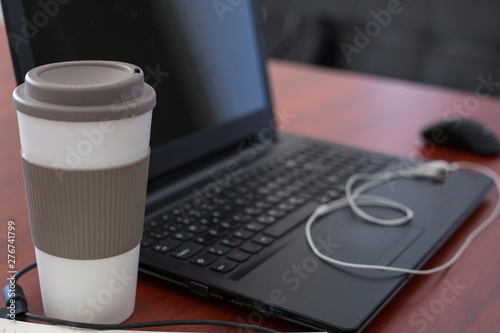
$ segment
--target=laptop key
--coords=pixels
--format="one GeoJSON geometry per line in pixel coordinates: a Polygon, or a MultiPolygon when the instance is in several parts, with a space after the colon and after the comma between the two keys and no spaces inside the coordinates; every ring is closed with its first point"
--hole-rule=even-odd
{"type": "Polygon", "coordinates": [[[189,261],[192,263],[199,266],[207,266],[216,260],[217,258],[216,256],[205,253],[200,254],[196,255],[189,261]]]}
{"type": "Polygon", "coordinates": [[[154,221],[150,221],[148,224],[149,227],[153,228],[159,225],[158,221],[152,220],[154,221]]]}
{"type": "Polygon", "coordinates": [[[201,223],[203,225],[207,225],[211,224],[211,221],[210,220],[205,218],[201,218],[199,221],[199,223],[201,223]]]}
{"type": "Polygon", "coordinates": [[[286,212],[294,210],[295,206],[289,203],[282,203],[278,205],[278,209],[279,209],[286,212]]]}
{"type": "Polygon", "coordinates": [[[175,218],[175,220],[177,223],[181,223],[186,225],[190,224],[191,220],[190,222],[189,218],[183,216],[179,216],[175,218]]]}
{"type": "Polygon", "coordinates": [[[185,244],[172,253],[172,256],[181,259],[187,259],[191,257],[195,254],[201,251],[204,247],[200,245],[196,244],[185,244]]]}
{"type": "Polygon", "coordinates": [[[239,250],[234,250],[236,251],[232,251],[228,256],[227,254],[226,258],[239,262],[243,262],[250,258],[251,255],[249,253],[239,250]]]}
{"type": "Polygon", "coordinates": [[[194,224],[187,227],[187,230],[193,233],[200,233],[204,231],[207,227],[203,225],[199,224],[194,224]]]}
{"type": "Polygon", "coordinates": [[[297,206],[301,205],[305,203],[305,199],[299,196],[293,196],[295,197],[290,197],[288,200],[289,203],[293,205],[297,206]]]}
{"type": "Polygon", "coordinates": [[[171,232],[175,232],[182,229],[183,227],[183,225],[181,224],[174,223],[170,224],[164,224],[162,227],[167,230],[171,232]]]}
{"type": "Polygon", "coordinates": [[[276,220],[276,218],[272,216],[267,215],[263,215],[257,218],[257,220],[258,222],[269,225],[270,224],[274,223],[276,220]]]}
{"type": "Polygon", "coordinates": [[[173,239],[168,239],[163,241],[159,242],[152,247],[152,250],[162,253],[166,253],[171,251],[179,246],[182,243],[173,239]]]}
{"type": "Polygon", "coordinates": [[[251,216],[257,215],[261,213],[262,210],[254,207],[250,207],[245,209],[245,213],[251,216]]]}
{"type": "Polygon", "coordinates": [[[236,222],[230,221],[225,221],[220,224],[222,228],[227,229],[234,229],[240,226],[240,224],[236,222]]]}
{"type": "Polygon", "coordinates": [[[277,221],[276,223],[264,230],[264,234],[274,237],[280,237],[295,227],[300,224],[316,209],[317,205],[313,203],[308,203],[289,215],[282,219],[277,221]]]}
{"type": "Polygon", "coordinates": [[[214,229],[210,229],[208,232],[208,234],[215,237],[219,237],[220,238],[226,236],[228,232],[227,233],[226,229],[220,228],[216,228],[214,229]]]}
{"type": "Polygon", "coordinates": [[[245,239],[249,239],[255,234],[251,231],[242,229],[233,233],[233,236],[238,238],[245,239]]]}
{"type": "Polygon", "coordinates": [[[262,224],[255,222],[250,222],[244,227],[248,230],[256,232],[262,231],[266,226],[263,224],[262,224]]]}
{"type": "Polygon", "coordinates": [[[248,200],[246,200],[242,198],[238,198],[234,200],[234,203],[239,206],[247,205],[248,204],[248,200]]]}
{"type": "Polygon", "coordinates": [[[267,202],[274,205],[274,204],[278,204],[282,199],[276,196],[272,195],[268,196],[267,195],[266,200],[267,202]]]}
{"type": "Polygon", "coordinates": [[[212,265],[210,268],[215,271],[222,273],[226,273],[232,270],[238,265],[237,262],[228,260],[223,260],[212,265]]]}
{"type": "Polygon", "coordinates": [[[270,195],[272,192],[272,190],[268,188],[264,187],[262,187],[257,190],[258,194],[263,195],[270,195]]]}
{"type": "Polygon", "coordinates": [[[243,241],[243,240],[233,237],[228,237],[230,238],[223,239],[220,244],[231,247],[236,247],[240,245],[243,241]]]}
{"type": "Polygon", "coordinates": [[[205,235],[203,235],[197,238],[196,237],[196,242],[197,242],[204,245],[210,245],[216,242],[220,238],[207,234],[205,235]]]}
{"type": "Polygon", "coordinates": [[[256,243],[250,242],[246,242],[240,247],[240,251],[241,250],[254,254],[260,251],[263,247],[263,246],[256,243]]]}
{"type": "Polygon", "coordinates": [[[272,209],[268,211],[267,214],[269,214],[269,215],[277,218],[285,216],[287,214],[283,211],[278,209],[272,209]]]}
{"type": "Polygon", "coordinates": [[[174,234],[174,238],[176,238],[178,240],[185,241],[189,240],[194,237],[194,234],[189,232],[178,232],[174,234]]]}
{"type": "Polygon", "coordinates": [[[249,215],[245,214],[234,214],[232,218],[233,221],[239,223],[243,222],[247,222],[251,220],[253,218],[249,215]]]}
{"type": "Polygon", "coordinates": [[[261,245],[266,246],[270,244],[274,241],[274,238],[269,236],[263,235],[259,235],[255,237],[251,240],[254,242],[261,245]]]}
{"type": "Polygon", "coordinates": [[[271,207],[272,205],[269,203],[265,201],[259,201],[255,203],[255,207],[262,209],[267,209],[271,207]]]}
{"type": "Polygon", "coordinates": [[[229,252],[230,250],[230,248],[220,245],[215,245],[208,248],[207,252],[210,253],[220,256],[221,256],[229,252]]]}
{"type": "Polygon", "coordinates": [[[169,235],[168,231],[164,230],[162,231],[150,231],[148,234],[149,237],[157,239],[161,239],[165,238],[169,235]]]}

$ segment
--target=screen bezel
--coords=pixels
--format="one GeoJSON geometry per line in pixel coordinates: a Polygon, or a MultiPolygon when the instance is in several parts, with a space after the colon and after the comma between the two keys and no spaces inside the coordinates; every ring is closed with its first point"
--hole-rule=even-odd
{"type": "MultiPolygon", "coordinates": [[[[213,128],[206,129],[174,140],[159,146],[153,147],[151,153],[149,179],[150,183],[154,181],[169,175],[185,166],[199,161],[206,157],[222,150],[237,146],[247,138],[257,135],[259,131],[265,129],[267,133],[275,134],[275,126],[266,63],[265,45],[262,32],[262,23],[258,14],[258,5],[253,1],[249,1],[250,14],[253,21],[258,52],[260,70],[263,79],[262,85],[264,100],[264,107],[253,111],[248,115],[213,128]]],[[[16,52],[12,44],[12,38],[8,38],[17,85],[23,83],[25,74],[35,66],[30,42],[18,44],[20,52],[16,52]]],[[[5,19],[6,29],[8,36],[16,35],[23,36],[21,18],[25,16],[22,3],[17,0],[1,0],[5,19]]]]}

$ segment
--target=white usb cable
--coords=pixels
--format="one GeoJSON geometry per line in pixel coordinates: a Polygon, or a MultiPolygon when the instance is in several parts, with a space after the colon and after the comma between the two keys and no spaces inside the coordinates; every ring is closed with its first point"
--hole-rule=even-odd
{"type": "Polygon", "coordinates": [[[475,230],[471,232],[454,256],[445,263],[432,269],[418,270],[387,266],[352,263],[334,259],[321,253],[316,246],[311,235],[311,228],[317,218],[334,211],[349,206],[354,213],[369,222],[386,226],[398,226],[409,222],[414,217],[414,212],[408,207],[396,201],[379,196],[363,194],[364,192],[390,180],[401,178],[420,177],[430,177],[437,181],[443,182],[450,172],[461,169],[484,174],[494,181],[500,197],[500,178],[493,170],[479,164],[468,162],[455,162],[450,164],[441,160],[423,163],[413,168],[397,171],[375,174],[356,174],[350,177],[346,183],[345,197],[325,204],[319,205],[306,222],[305,233],[308,244],[316,256],[325,261],[334,265],[353,268],[381,270],[413,274],[425,275],[432,274],[447,269],[457,261],[475,238],[496,220],[500,213],[500,198],[492,212],[475,230]],[[381,207],[402,211],[405,215],[394,219],[381,219],[369,214],[360,207],[364,206],[381,207]],[[365,180],[366,182],[353,191],[354,182],[365,180]]]}

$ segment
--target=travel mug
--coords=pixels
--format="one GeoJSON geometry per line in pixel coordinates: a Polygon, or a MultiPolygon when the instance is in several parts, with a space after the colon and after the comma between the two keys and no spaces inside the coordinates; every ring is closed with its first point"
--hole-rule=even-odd
{"type": "Polygon", "coordinates": [[[155,91],[144,82],[144,72],[136,66],[126,63],[107,61],[77,61],[47,64],[28,71],[24,83],[16,88],[13,95],[13,104],[17,111],[21,145],[22,162],[31,232],[36,254],[44,311],[47,316],[68,320],[95,323],[120,323],[129,317],[134,310],[140,242],[142,237],[149,159],[149,143],[152,111],[156,101],[155,91]]]}

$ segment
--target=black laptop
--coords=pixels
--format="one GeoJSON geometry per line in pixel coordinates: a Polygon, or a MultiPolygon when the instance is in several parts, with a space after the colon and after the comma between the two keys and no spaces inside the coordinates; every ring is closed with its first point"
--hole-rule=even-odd
{"type": "MultiPolygon", "coordinates": [[[[277,132],[270,97],[259,17],[259,8],[251,1],[172,0],[155,1],[135,0],[80,0],[62,1],[2,0],[17,82],[21,84],[27,71],[35,66],[58,61],[99,59],[124,61],[143,67],[146,81],[157,91],[157,106],[154,111],[151,138],[152,149],[147,204],[140,261],[142,271],[180,285],[203,297],[215,297],[248,307],[266,316],[275,316],[316,329],[332,331],[360,331],[408,281],[410,275],[333,267],[317,259],[307,245],[304,233],[304,222],[317,205],[342,197],[346,178],[356,172],[375,172],[407,166],[403,159],[277,132]]],[[[372,191],[407,204],[415,211],[415,219],[402,227],[384,227],[372,225],[354,217],[347,208],[321,219],[313,228],[312,235],[321,252],[342,260],[419,269],[460,225],[480,202],[491,186],[489,178],[458,171],[444,184],[423,180],[405,180],[383,185],[372,191]]],[[[394,212],[378,211],[379,215],[388,217],[394,212]]],[[[332,111],[331,123],[337,121],[332,111]]]]}

